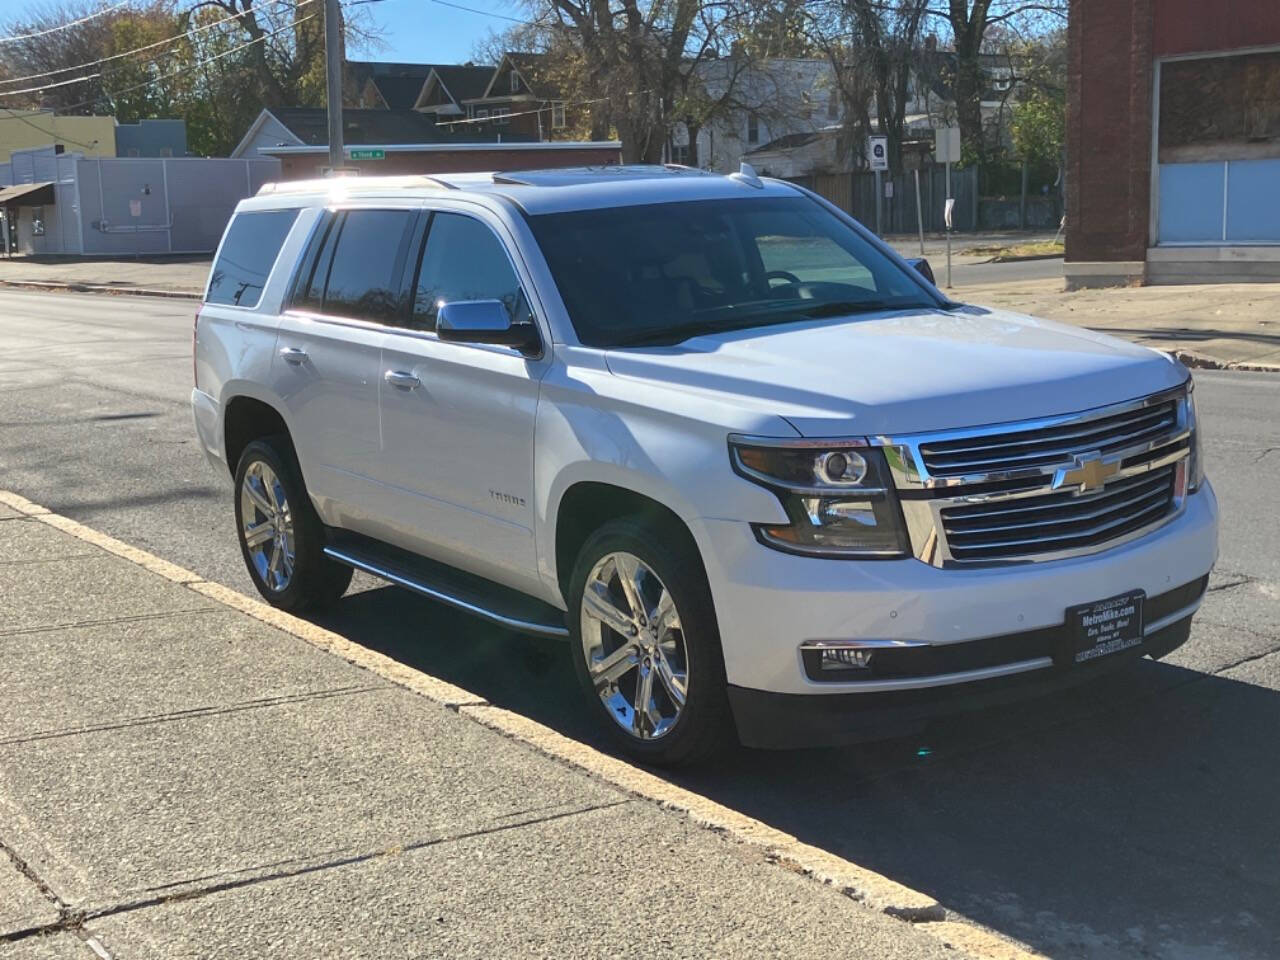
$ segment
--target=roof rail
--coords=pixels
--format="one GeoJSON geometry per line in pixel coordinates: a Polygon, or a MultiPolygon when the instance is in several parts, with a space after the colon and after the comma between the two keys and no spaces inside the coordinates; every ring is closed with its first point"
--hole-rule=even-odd
{"type": "Polygon", "coordinates": [[[362,187],[374,189],[379,188],[403,188],[429,185],[450,190],[460,189],[457,185],[437,176],[414,174],[372,178],[360,177],[332,177],[287,181],[269,182],[262,185],[255,195],[276,194],[290,194],[320,192],[331,190],[336,183],[356,189],[362,187]]]}

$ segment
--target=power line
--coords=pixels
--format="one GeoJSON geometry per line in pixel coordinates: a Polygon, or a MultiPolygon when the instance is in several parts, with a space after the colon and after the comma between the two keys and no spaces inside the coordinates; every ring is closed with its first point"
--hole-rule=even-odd
{"type": "MultiPolygon", "coordinates": [[[[251,8],[153,43],[114,55],[75,65],[13,78],[0,79],[0,85],[14,84],[70,71],[94,67],[145,51],[195,35],[244,16],[255,10],[251,8]]],[[[292,0],[268,0],[266,6],[274,6],[284,2],[292,2],[292,0]]],[[[294,7],[303,6],[312,0],[303,0],[294,7]]]]}
{"type": "Polygon", "coordinates": [[[0,37],[0,45],[36,38],[70,28],[90,21],[125,6],[131,0],[120,0],[113,5],[75,20],[43,30],[21,35],[14,35],[6,37],[0,37]]]}
{"type": "Polygon", "coordinates": [[[46,84],[41,86],[9,91],[4,91],[0,92],[0,97],[21,95],[36,92],[41,92],[46,90],[53,89],[102,77],[102,73],[94,73],[58,82],[46,84]]]}
{"type": "Polygon", "coordinates": [[[529,26],[538,26],[536,22],[478,9],[467,6],[447,0],[432,0],[435,4],[471,13],[529,26]]]}
{"type": "MultiPolygon", "coordinates": [[[[102,96],[93,97],[93,99],[66,106],[60,106],[59,110],[77,110],[83,106],[90,106],[107,97],[114,99],[124,93],[135,90],[139,90],[143,87],[150,87],[152,83],[158,83],[178,76],[183,73],[209,65],[215,60],[219,60],[252,46],[286,31],[317,17],[318,14],[311,13],[299,20],[292,20],[281,27],[277,27],[270,32],[227,50],[210,57],[169,73],[164,73],[140,83],[133,83],[132,86],[123,87],[118,90],[102,90],[102,96]]],[[[303,0],[298,6],[305,4],[312,3],[312,0],[303,0]]]]}

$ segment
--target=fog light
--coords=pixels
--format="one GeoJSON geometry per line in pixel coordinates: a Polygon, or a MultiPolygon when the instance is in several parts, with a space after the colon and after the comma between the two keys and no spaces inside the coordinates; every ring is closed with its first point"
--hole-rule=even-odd
{"type": "Polygon", "coordinates": [[[825,648],[821,650],[820,670],[870,669],[873,651],[853,648],[825,648]]]}

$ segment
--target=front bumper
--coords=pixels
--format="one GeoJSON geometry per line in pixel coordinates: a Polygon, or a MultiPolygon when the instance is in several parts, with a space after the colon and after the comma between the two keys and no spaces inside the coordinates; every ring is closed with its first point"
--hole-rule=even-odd
{"type": "Polygon", "coordinates": [[[1192,619],[1189,615],[1147,635],[1143,644],[1118,654],[1070,667],[1049,666],[1032,672],[947,686],[867,694],[862,693],[822,696],[777,693],[730,686],[729,697],[741,743],[749,747],[771,749],[844,745],[908,735],[922,729],[930,718],[1047,695],[1090,680],[1124,666],[1143,656],[1163,657],[1187,641],[1192,619]]]}
{"type": "MultiPolygon", "coordinates": [[[[1068,607],[1095,602],[1132,590],[1143,590],[1151,599],[1202,579],[1216,561],[1218,507],[1208,482],[1168,524],[1144,536],[1090,556],[1044,562],[969,569],[940,569],[913,559],[873,562],[826,560],[787,555],[758,544],[746,523],[706,519],[695,527],[717,611],[728,682],[740,690],[821,700],[846,695],[883,700],[886,694],[923,689],[925,698],[942,698],[940,688],[1043,670],[1048,664],[1030,646],[1020,654],[1017,638],[1061,627],[1068,607]],[[1007,659],[977,672],[955,670],[883,680],[832,683],[811,680],[804,671],[800,645],[812,641],[870,640],[923,642],[938,649],[991,638],[1006,639],[1007,659]]],[[[1199,604],[1198,598],[1186,607],[1146,621],[1153,631],[1191,615],[1199,604]]]]}

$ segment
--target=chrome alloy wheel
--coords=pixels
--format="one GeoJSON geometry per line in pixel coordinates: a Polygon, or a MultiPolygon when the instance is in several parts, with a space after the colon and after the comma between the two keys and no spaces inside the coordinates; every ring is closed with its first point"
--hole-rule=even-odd
{"type": "Polygon", "coordinates": [[[256,459],[245,471],[241,492],[242,536],[250,559],[260,578],[274,592],[284,591],[289,585],[294,572],[295,556],[294,530],[291,509],[279,479],[269,464],[256,459]]]}
{"type": "Polygon", "coordinates": [[[623,729],[639,740],[655,740],[667,734],[677,722],[685,705],[688,687],[688,657],[679,615],[669,591],[650,567],[629,552],[608,553],[596,563],[587,578],[580,607],[581,635],[588,675],[607,711],[623,729]]]}

